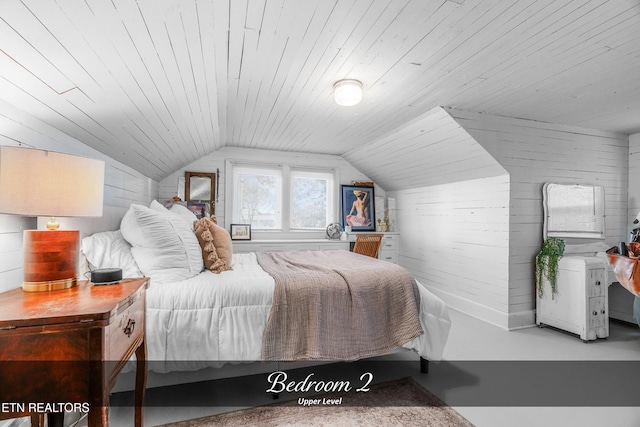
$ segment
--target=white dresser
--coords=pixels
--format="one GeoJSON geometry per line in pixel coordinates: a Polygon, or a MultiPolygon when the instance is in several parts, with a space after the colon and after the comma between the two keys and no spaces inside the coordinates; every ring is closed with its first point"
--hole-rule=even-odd
{"type": "Polygon", "coordinates": [[[536,314],[536,323],[540,326],[549,325],[579,335],[584,342],[601,338],[606,338],[609,334],[608,285],[606,281],[605,264],[603,259],[595,256],[563,256],[558,262],[557,293],[552,295],[551,288],[545,277],[543,284],[543,297],[537,295],[536,314]]]}
{"type": "MultiPolygon", "coordinates": [[[[383,238],[381,244],[378,254],[378,259],[387,261],[398,264],[399,248],[399,232],[385,232],[381,233],[377,232],[366,233],[361,233],[364,234],[382,234],[383,238]]],[[[351,243],[355,242],[358,233],[349,233],[347,240],[351,243]]]]}
{"type": "Polygon", "coordinates": [[[543,197],[544,219],[543,238],[555,237],[563,240],[566,244],[564,254],[558,261],[557,276],[557,293],[553,296],[549,284],[545,277],[542,298],[536,293],[536,323],[540,326],[549,325],[578,335],[585,342],[609,336],[608,284],[606,259],[594,255],[601,250],[593,247],[608,247],[604,244],[605,238],[605,223],[604,188],[599,186],[573,185],[546,183],[543,187],[543,197]]]}
{"type": "Polygon", "coordinates": [[[386,232],[388,233],[383,233],[383,237],[378,255],[378,258],[384,260],[394,263],[398,264],[399,244],[399,233],[386,232]]]}

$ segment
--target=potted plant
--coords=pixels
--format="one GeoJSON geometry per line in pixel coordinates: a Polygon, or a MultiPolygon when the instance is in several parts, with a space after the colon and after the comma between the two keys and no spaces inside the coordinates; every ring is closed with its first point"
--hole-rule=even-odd
{"type": "Polygon", "coordinates": [[[564,252],[565,244],[563,240],[558,238],[551,237],[545,240],[540,251],[536,256],[536,269],[535,274],[536,282],[536,286],[539,296],[543,297],[543,275],[548,279],[552,293],[552,297],[553,299],[557,291],[557,269],[558,261],[562,256],[564,252]]]}

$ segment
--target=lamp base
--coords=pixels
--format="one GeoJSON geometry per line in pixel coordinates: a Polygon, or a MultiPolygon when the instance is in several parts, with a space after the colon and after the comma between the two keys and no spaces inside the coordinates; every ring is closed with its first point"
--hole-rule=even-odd
{"type": "Polygon", "coordinates": [[[53,281],[35,282],[23,282],[22,289],[27,292],[48,291],[58,290],[65,289],[73,287],[77,285],[77,278],[72,278],[70,279],[65,279],[53,281]]]}
{"type": "Polygon", "coordinates": [[[24,256],[24,278],[22,286],[23,290],[31,292],[40,291],[47,291],[70,288],[77,284],[77,267],[79,251],[79,230],[25,230],[23,234],[24,256]]]}

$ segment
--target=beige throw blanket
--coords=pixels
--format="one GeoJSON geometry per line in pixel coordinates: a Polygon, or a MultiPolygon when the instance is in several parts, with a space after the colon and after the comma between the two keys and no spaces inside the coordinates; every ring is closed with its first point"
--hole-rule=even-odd
{"type": "Polygon", "coordinates": [[[259,264],[276,280],[273,303],[265,330],[262,351],[262,360],[299,360],[303,359],[354,360],[385,354],[423,333],[418,316],[420,297],[415,280],[405,269],[397,265],[346,251],[337,250],[333,251],[297,251],[257,253],[259,264]]]}

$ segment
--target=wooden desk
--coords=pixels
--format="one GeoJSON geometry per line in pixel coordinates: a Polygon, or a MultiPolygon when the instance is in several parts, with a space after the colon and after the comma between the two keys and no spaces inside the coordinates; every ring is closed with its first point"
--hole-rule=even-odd
{"type": "MultiPolygon", "coordinates": [[[[393,263],[398,264],[399,252],[399,232],[371,232],[372,234],[383,234],[383,239],[378,254],[378,258],[393,263]]],[[[355,242],[358,234],[366,234],[369,232],[356,232],[347,234],[347,239],[349,243],[355,242]]]]}
{"type": "Polygon", "coordinates": [[[25,292],[19,288],[0,294],[0,419],[31,415],[33,425],[40,425],[44,420],[44,412],[62,412],[75,407],[81,411],[89,410],[88,427],[108,426],[109,393],[116,381],[117,375],[135,351],[136,357],[135,426],[143,427],[143,403],[146,384],[145,293],[149,282],[148,278],[136,279],[123,279],[119,284],[98,286],[82,280],[77,287],[61,290],[37,292],[25,292]]]}

